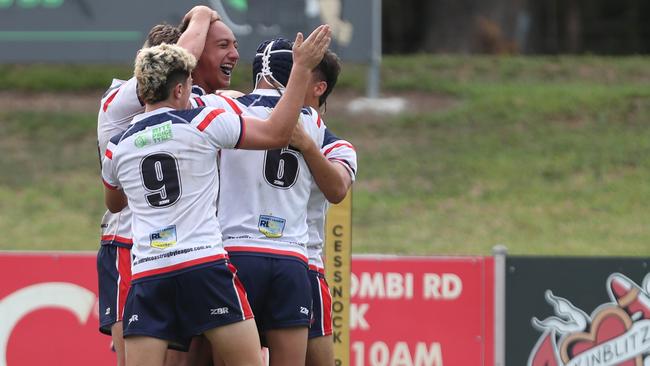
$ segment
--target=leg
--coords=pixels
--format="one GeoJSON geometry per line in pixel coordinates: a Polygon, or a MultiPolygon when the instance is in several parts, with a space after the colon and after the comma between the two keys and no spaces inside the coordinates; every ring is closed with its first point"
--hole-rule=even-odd
{"type": "Polygon", "coordinates": [[[260,351],[261,347],[254,319],[246,320],[210,329],[204,333],[210,342],[213,354],[218,354],[227,366],[262,366],[261,354],[260,351]]]}
{"type": "Polygon", "coordinates": [[[125,366],[125,348],[123,334],[123,324],[121,320],[111,326],[111,335],[113,343],[114,348],[117,356],[117,366],[125,366]]]}
{"type": "Polygon", "coordinates": [[[133,336],[125,338],[126,362],[126,366],[161,366],[164,364],[165,352],[167,348],[167,341],[160,339],[151,337],[139,336],[133,336]]]}
{"type": "Polygon", "coordinates": [[[197,336],[193,337],[188,352],[184,352],[173,350],[167,350],[164,366],[210,366],[211,356],[210,344],[204,336],[197,336]]]}
{"type": "Polygon", "coordinates": [[[306,366],[334,366],[333,336],[329,335],[329,336],[316,337],[308,340],[307,351],[307,359],[306,366]]]}
{"type": "Polygon", "coordinates": [[[297,327],[277,329],[267,330],[265,333],[267,339],[270,356],[270,366],[304,366],[306,359],[308,328],[306,327],[297,327]]]}

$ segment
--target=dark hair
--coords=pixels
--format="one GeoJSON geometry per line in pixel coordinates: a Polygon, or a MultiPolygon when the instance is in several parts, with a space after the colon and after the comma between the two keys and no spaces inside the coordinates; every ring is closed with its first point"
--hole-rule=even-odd
{"type": "Polygon", "coordinates": [[[292,51],[293,42],[283,38],[277,38],[265,41],[258,46],[253,62],[252,68],[253,74],[253,83],[256,84],[262,76],[270,77],[286,88],[293,63],[292,55],[292,51]]]}
{"type": "Polygon", "coordinates": [[[144,47],[150,47],[159,45],[163,43],[172,44],[176,44],[182,33],[178,27],[164,23],[162,24],[158,24],[151,28],[147,37],[144,47]]]}
{"type": "Polygon", "coordinates": [[[326,103],[327,98],[334,88],[337,82],[341,69],[341,65],[339,57],[335,53],[330,50],[327,50],[321,61],[313,71],[321,81],[325,81],[327,85],[325,92],[319,97],[319,107],[326,103]]]}

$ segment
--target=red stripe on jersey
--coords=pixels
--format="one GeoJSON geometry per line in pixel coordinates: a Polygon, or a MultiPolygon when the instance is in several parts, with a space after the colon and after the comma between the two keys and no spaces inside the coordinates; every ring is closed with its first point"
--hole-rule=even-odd
{"type": "Polygon", "coordinates": [[[310,270],[323,274],[325,273],[324,269],[315,265],[311,265],[310,263],[309,267],[309,271],[310,270]]]}
{"type": "Polygon", "coordinates": [[[103,178],[102,181],[105,187],[111,190],[117,190],[118,188],[117,186],[113,186],[108,183],[107,183],[103,178]]]}
{"type": "Polygon", "coordinates": [[[254,247],[236,246],[229,246],[224,248],[229,252],[250,252],[272,254],[293,257],[299,259],[304,262],[308,263],[307,257],[299,253],[290,251],[279,250],[267,248],[254,247]]]}
{"type": "Polygon", "coordinates": [[[103,111],[106,112],[109,105],[113,100],[119,91],[120,89],[118,88],[112,95],[108,97],[103,106],[103,111]]]}
{"type": "Polygon", "coordinates": [[[200,131],[204,131],[217,116],[225,112],[225,110],[223,109],[216,109],[212,111],[199,123],[197,127],[200,131]]]}
{"type": "Polygon", "coordinates": [[[122,237],[117,235],[105,235],[101,236],[101,241],[117,241],[124,244],[133,244],[133,242],[131,238],[122,237]]]}
{"type": "Polygon", "coordinates": [[[324,154],[326,156],[333,150],[337,148],[345,146],[351,148],[351,149],[356,151],[354,148],[354,146],[348,143],[338,143],[336,144],[325,151],[324,154]]]}
{"type": "Polygon", "coordinates": [[[105,153],[105,156],[110,159],[112,160],[113,154],[111,150],[107,149],[105,153]]]}
{"type": "Polygon", "coordinates": [[[129,249],[118,247],[117,250],[117,268],[119,275],[117,301],[117,313],[118,317],[117,321],[121,321],[123,316],[123,312],[128,292],[131,282],[131,254],[129,249]]]}
{"type": "Polygon", "coordinates": [[[320,290],[321,296],[321,306],[322,316],[322,325],[323,335],[327,336],[332,334],[332,312],[331,308],[332,304],[332,300],[329,288],[324,278],[319,277],[320,290]]]}
{"type": "Polygon", "coordinates": [[[240,304],[244,319],[249,319],[254,317],[251,306],[248,301],[247,294],[242,283],[237,275],[236,276],[237,271],[236,267],[232,264],[228,262],[228,267],[231,272],[233,276],[233,281],[237,295],[239,299],[240,304]]]}
{"type": "Polygon", "coordinates": [[[158,268],[146,271],[141,272],[133,275],[131,280],[136,280],[145,277],[167,273],[210,262],[219,260],[226,259],[226,254],[219,254],[217,255],[200,258],[184,262],[162,268],[158,268]]]}
{"type": "Polygon", "coordinates": [[[230,106],[233,110],[233,111],[239,115],[243,114],[242,113],[241,109],[237,106],[235,102],[229,98],[224,96],[220,94],[217,94],[217,95],[225,100],[230,106]]]}
{"type": "Polygon", "coordinates": [[[320,127],[321,127],[321,124],[322,122],[320,114],[316,115],[318,116],[317,121],[317,126],[320,127]]]}
{"type": "Polygon", "coordinates": [[[203,100],[199,97],[195,97],[194,99],[196,102],[198,106],[203,107],[205,106],[205,104],[203,100]]]}

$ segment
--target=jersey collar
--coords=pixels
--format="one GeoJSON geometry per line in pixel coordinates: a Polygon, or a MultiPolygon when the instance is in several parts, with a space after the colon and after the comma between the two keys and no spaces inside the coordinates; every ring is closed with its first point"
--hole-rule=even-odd
{"type": "Polygon", "coordinates": [[[152,111],[143,113],[138,115],[137,115],[132,119],[131,124],[134,124],[139,121],[149,117],[155,115],[171,111],[175,110],[174,109],[169,107],[162,107],[152,111]]]}

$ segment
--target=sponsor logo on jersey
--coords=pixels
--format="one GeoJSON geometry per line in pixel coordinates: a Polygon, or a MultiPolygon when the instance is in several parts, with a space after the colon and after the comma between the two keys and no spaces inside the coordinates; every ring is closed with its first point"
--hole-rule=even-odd
{"type": "Polygon", "coordinates": [[[161,124],[148,128],[141,132],[136,134],[134,139],[134,143],[137,148],[142,148],[150,145],[159,143],[173,139],[172,130],[172,121],[168,121],[161,124]]]}
{"type": "Polygon", "coordinates": [[[285,219],[277,217],[266,215],[260,215],[258,223],[258,227],[259,231],[267,237],[272,238],[278,238],[282,236],[286,221],[285,219]]]}
{"type": "Polygon", "coordinates": [[[150,246],[160,249],[165,249],[176,245],[177,239],[176,231],[176,227],[177,226],[173,225],[168,227],[160,229],[150,234],[150,246]]]}
{"type": "Polygon", "coordinates": [[[607,291],[611,301],[601,304],[590,315],[576,306],[569,300],[555,295],[548,289],[545,294],[546,302],[554,308],[555,315],[542,320],[534,317],[531,325],[542,334],[529,355],[528,366],[633,366],[650,364],[650,273],[646,276],[643,287],[639,286],[633,281],[621,273],[612,273],[607,280],[607,291]]]}

